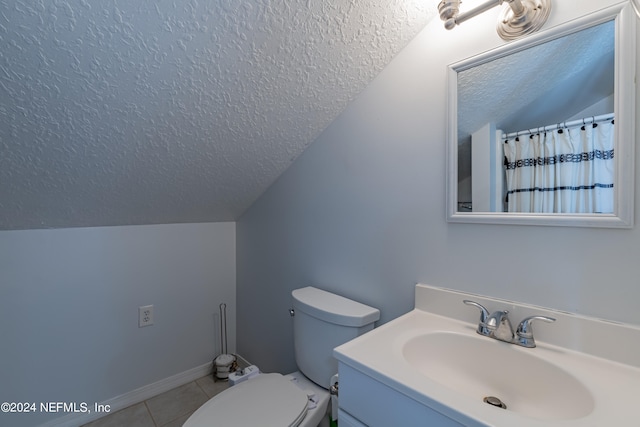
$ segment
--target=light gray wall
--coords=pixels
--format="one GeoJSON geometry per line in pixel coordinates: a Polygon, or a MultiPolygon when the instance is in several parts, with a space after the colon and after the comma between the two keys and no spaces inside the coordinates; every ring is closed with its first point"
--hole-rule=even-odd
{"type": "MultiPolygon", "coordinates": [[[[0,402],[100,402],[210,362],[218,347],[218,304],[227,303],[230,351],[235,349],[235,223],[210,223],[19,231],[0,231],[0,335],[3,341],[0,356],[0,402]],[[153,304],[155,309],[154,325],[138,329],[138,306],[153,304]]],[[[0,425],[32,426],[66,414],[0,414],[0,425]]]]}
{"type": "MultiPolygon", "coordinates": [[[[237,245],[238,351],[265,371],[294,371],[291,321],[287,312],[292,288],[314,285],[380,308],[382,324],[410,310],[414,303],[414,284],[418,282],[462,290],[631,323],[639,324],[640,268],[637,258],[640,236],[638,227],[628,230],[450,224],[445,221],[445,149],[447,65],[503,44],[494,32],[497,8],[447,33],[440,22],[432,22],[237,222],[237,245]]],[[[556,1],[548,26],[558,25],[617,1],[556,1]]]]}

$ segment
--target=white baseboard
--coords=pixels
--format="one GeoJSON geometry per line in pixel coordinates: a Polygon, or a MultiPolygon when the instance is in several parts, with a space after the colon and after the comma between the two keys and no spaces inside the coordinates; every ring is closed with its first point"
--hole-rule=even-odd
{"type": "Polygon", "coordinates": [[[137,389],[99,403],[101,405],[108,405],[110,409],[108,413],[97,413],[93,412],[69,414],[44,423],[39,427],[77,427],[112,413],[130,406],[144,401],[150,398],[210,374],[212,370],[212,363],[210,362],[195,368],[191,369],[137,389]]]}

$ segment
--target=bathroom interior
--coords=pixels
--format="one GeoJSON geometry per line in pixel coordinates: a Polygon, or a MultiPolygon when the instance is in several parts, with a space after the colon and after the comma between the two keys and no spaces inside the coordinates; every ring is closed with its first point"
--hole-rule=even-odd
{"type": "MultiPolygon", "coordinates": [[[[380,337],[416,310],[456,296],[452,316],[470,326],[478,319],[478,310],[461,302],[471,298],[494,310],[509,308],[514,328],[533,307],[558,321],[534,324],[543,347],[514,352],[543,355],[547,344],[583,351],[608,331],[621,339],[604,338],[609,352],[597,357],[627,361],[628,336],[638,338],[640,287],[638,212],[637,136],[634,127],[640,120],[635,80],[640,42],[637,0],[552,0],[551,12],[539,31],[508,41],[500,37],[495,25],[506,4],[491,8],[448,31],[438,15],[438,0],[408,0],[349,2],[188,1],[181,4],[165,1],[150,5],[109,1],[99,5],[80,0],[30,3],[12,0],[0,4],[0,209],[0,322],[2,333],[0,402],[36,403],[36,410],[0,412],[0,424],[21,427],[80,426],[198,380],[211,381],[212,359],[222,352],[221,324],[225,322],[228,351],[267,374],[297,372],[291,315],[292,291],[311,286],[380,310],[371,336],[380,337]],[[613,215],[527,215],[459,210],[458,147],[453,141],[451,73],[455,65],[550,37],[593,21],[593,17],[616,19],[616,77],[613,103],[616,114],[616,203],[613,215]],[[43,402],[108,405],[110,413],[69,409],[40,410],[43,402]],[[139,308],[153,305],[153,325],[139,328],[139,308]]],[[[470,419],[489,410],[483,407],[448,425],[509,425],[470,419]]],[[[378,405],[393,415],[404,404],[390,399],[378,405]]],[[[346,345],[341,364],[358,351],[346,345]]],[[[465,11],[486,2],[475,0],[463,3],[465,11]]],[[[638,378],[640,362],[626,362],[638,378]]],[[[469,331],[480,346],[489,340],[469,331]]],[[[342,426],[376,424],[345,420],[342,426]]],[[[582,425],[570,418],[556,425],[582,425]]],[[[636,425],[630,417],[615,425],[636,425]]],[[[635,381],[624,390],[639,390],[635,381]]]]}

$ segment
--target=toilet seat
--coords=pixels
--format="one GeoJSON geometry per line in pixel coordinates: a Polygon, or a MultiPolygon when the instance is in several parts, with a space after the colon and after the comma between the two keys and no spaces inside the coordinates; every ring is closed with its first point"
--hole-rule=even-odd
{"type": "Polygon", "coordinates": [[[306,393],[281,374],[273,373],[271,374],[263,374],[231,387],[227,390],[215,396],[198,409],[186,422],[182,427],[209,427],[213,425],[228,426],[253,426],[294,427],[299,425],[307,414],[308,398],[306,393]]]}

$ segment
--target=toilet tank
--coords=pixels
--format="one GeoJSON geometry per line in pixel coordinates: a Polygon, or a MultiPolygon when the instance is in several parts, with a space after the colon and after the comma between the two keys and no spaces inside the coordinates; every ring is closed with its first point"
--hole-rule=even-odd
{"type": "Polygon", "coordinates": [[[332,354],[334,348],[360,335],[373,329],[374,323],[380,316],[379,310],[338,295],[312,287],[306,287],[292,291],[294,315],[293,320],[295,355],[297,366],[304,375],[320,386],[329,389],[331,377],[338,372],[338,365],[332,354]]]}

